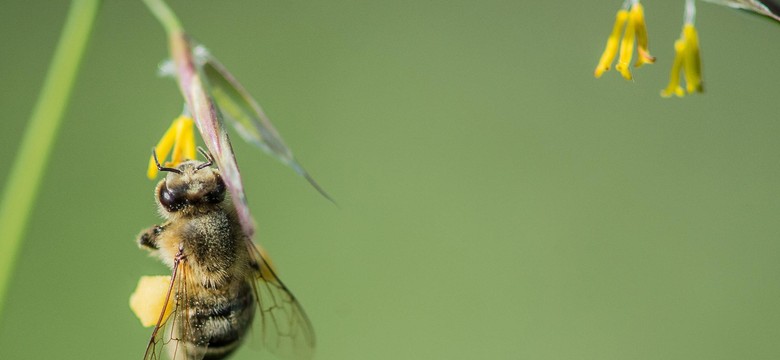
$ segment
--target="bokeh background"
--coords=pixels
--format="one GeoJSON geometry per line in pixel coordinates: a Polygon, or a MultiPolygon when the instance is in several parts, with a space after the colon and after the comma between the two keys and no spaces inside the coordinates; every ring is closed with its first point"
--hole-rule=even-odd
{"type": "MultiPolygon", "coordinates": [[[[662,99],[682,19],[683,1],[645,1],[651,48],[658,62],[634,72],[635,82],[625,82],[613,70],[597,81],[592,73],[621,2],[469,1],[170,1],[189,32],[212,51],[259,100],[301,162],[338,201],[338,207],[325,200],[290,170],[233,136],[259,236],[315,324],[319,359],[780,359],[780,125],[778,99],[780,25],[706,2],[699,3],[697,21],[701,39],[706,93],[681,99],[662,99]]],[[[144,176],[150,148],[181,109],[183,103],[173,80],[156,77],[156,68],[167,52],[163,30],[139,0],[104,2],[26,235],[0,329],[0,359],[140,359],[149,335],[128,308],[128,297],[142,274],[165,274],[167,269],[135,246],[137,232],[157,222],[151,182],[144,176]]],[[[0,13],[0,109],[0,181],[4,182],[58,38],[68,2],[5,0],[0,13]]],[[[246,347],[234,359],[272,358],[246,347]]]]}

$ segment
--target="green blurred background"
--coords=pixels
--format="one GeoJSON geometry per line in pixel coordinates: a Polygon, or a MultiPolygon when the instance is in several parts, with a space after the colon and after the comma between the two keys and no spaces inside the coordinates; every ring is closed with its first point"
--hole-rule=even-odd
{"type": "MultiPolygon", "coordinates": [[[[170,2],[187,29],[229,68],[259,100],[301,162],[338,201],[339,208],[328,202],[288,169],[238,139],[234,144],[262,242],[311,316],[318,336],[318,359],[780,359],[780,160],[780,120],[777,115],[780,25],[707,3],[699,3],[697,21],[701,39],[706,93],[681,99],[661,99],[682,20],[683,1],[645,1],[651,48],[659,62],[635,72],[635,83],[625,82],[613,70],[597,81],[592,75],[620,2],[469,1],[175,1],[170,2]]],[[[104,2],[27,232],[0,328],[0,359],[140,359],[149,335],[128,308],[128,297],[141,275],[166,273],[166,268],[137,248],[134,241],[138,231],[157,222],[151,182],[144,177],[150,148],[181,109],[183,103],[173,81],[155,76],[158,63],[168,55],[163,30],[140,1],[104,2]]],[[[0,77],[4,90],[0,99],[0,181],[4,182],[63,24],[68,2],[5,0],[0,13],[0,77]]],[[[235,359],[270,358],[247,347],[235,359]]]]}

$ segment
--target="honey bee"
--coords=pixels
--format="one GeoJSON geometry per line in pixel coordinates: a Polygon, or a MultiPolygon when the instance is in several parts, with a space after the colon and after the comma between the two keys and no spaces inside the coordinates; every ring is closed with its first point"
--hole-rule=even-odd
{"type": "Polygon", "coordinates": [[[264,255],[243,232],[219,171],[211,167],[215,161],[208,153],[199,149],[207,161],[188,160],[174,168],[161,166],[153,151],[153,157],[158,169],[169,174],[156,185],[155,195],[160,213],[166,221],[142,232],[138,238],[139,245],[158,257],[171,268],[172,274],[163,309],[155,326],[144,356],[144,360],[161,359],[164,351],[173,360],[224,359],[235,351],[250,333],[259,333],[266,349],[284,358],[311,359],[315,342],[313,329],[300,304],[278,277],[264,255]],[[256,313],[259,313],[259,331],[249,331],[256,313]],[[171,314],[165,320],[166,310],[171,314]]]}

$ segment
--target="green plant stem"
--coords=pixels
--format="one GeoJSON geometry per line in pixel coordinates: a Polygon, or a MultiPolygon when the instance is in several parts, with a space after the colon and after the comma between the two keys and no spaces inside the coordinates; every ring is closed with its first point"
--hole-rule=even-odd
{"type": "Polygon", "coordinates": [[[43,87],[27,126],[0,200],[0,315],[2,312],[6,293],[29,216],[36,198],[40,183],[74,83],[80,62],[83,56],[100,2],[99,0],[74,0],[71,4],[64,27],[47,74],[43,87]]]}
{"type": "Polygon", "coordinates": [[[176,16],[163,0],[143,0],[144,2],[157,19],[161,22],[165,29],[167,34],[171,34],[183,31],[182,30],[181,24],[176,16]]]}

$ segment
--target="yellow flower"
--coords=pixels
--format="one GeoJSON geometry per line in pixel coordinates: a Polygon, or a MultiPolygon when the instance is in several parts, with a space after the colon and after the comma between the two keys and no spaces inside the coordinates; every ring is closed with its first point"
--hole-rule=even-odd
{"type": "MultiPolygon", "coordinates": [[[[163,165],[167,167],[174,167],[183,161],[195,159],[196,151],[194,132],[194,123],[193,119],[186,115],[182,115],[175,119],[153,150],[163,165]],[[173,148],[170,161],[164,161],[173,148]]],[[[147,175],[150,179],[154,179],[158,172],[154,157],[150,157],[147,175]]]]}
{"type": "Polygon", "coordinates": [[[170,315],[173,309],[173,295],[167,298],[166,304],[166,297],[168,293],[171,276],[142,276],[139,281],[136,289],[130,298],[130,306],[135,315],[138,317],[144,327],[148,327],[157,324],[159,319],[163,324],[170,315]],[[160,315],[163,310],[164,307],[165,311],[160,320],[160,315]]]}
{"type": "Polygon", "coordinates": [[[684,25],[681,38],[675,42],[675,57],[671,72],[669,85],[661,92],[661,96],[668,97],[675,95],[681,98],[686,93],[701,92],[703,91],[700,54],[698,37],[697,32],[693,24],[688,23],[684,25]],[[680,72],[684,73],[686,85],[685,90],[680,86],[680,72]]]}
{"type": "Polygon", "coordinates": [[[643,7],[639,2],[635,2],[629,10],[623,9],[618,11],[613,29],[608,39],[606,47],[594,72],[594,76],[598,78],[606,71],[610,69],[611,64],[618,53],[618,44],[619,46],[619,57],[616,67],[623,77],[629,80],[633,78],[629,69],[636,42],[638,57],[635,68],[647,63],[653,63],[656,59],[650,55],[648,48],[648,39],[643,7]]]}

